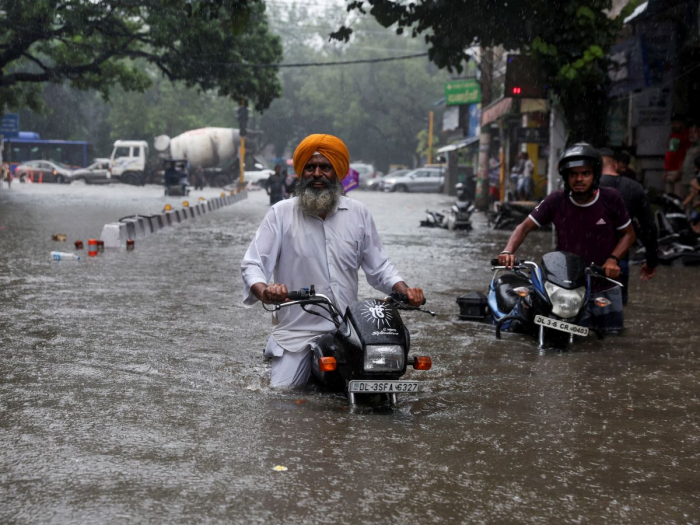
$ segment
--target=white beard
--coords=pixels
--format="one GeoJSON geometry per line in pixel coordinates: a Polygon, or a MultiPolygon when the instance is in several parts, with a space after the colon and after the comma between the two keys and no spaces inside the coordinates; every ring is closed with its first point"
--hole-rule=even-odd
{"type": "Polygon", "coordinates": [[[322,216],[328,215],[336,206],[343,191],[342,185],[336,177],[331,181],[327,180],[327,186],[320,190],[310,186],[316,181],[311,177],[299,180],[294,195],[298,197],[297,205],[303,212],[309,215],[322,216]]]}

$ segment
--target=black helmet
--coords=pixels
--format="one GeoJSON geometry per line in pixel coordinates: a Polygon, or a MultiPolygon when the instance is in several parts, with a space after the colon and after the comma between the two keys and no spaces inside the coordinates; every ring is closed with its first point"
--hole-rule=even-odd
{"type": "Polygon", "coordinates": [[[589,144],[585,143],[577,143],[565,150],[561,155],[558,166],[559,172],[564,181],[565,188],[569,191],[568,178],[567,173],[569,169],[582,166],[590,166],[594,172],[593,190],[598,189],[602,173],[602,158],[598,150],[589,144]]]}

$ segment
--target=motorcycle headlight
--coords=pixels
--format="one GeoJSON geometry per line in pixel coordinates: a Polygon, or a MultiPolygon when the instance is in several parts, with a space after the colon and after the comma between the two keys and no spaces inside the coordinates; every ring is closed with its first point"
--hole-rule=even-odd
{"type": "Polygon", "coordinates": [[[365,371],[399,371],[403,369],[404,365],[404,351],[402,346],[398,345],[367,345],[365,353],[364,368],[365,371]]]}
{"type": "Polygon", "coordinates": [[[585,295],[586,290],[585,286],[571,290],[567,290],[551,283],[545,282],[545,288],[553,306],[552,311],[553,314],[565,319],[575,317],[580,311],[585,295]]]}

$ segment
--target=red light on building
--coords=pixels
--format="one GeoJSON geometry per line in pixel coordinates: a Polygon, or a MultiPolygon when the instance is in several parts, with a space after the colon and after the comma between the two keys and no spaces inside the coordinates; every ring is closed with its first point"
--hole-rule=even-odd
{"type": "Polygon", "coordinates": [[[517,95],[521,94],[521,88],[519,87],[515,87],[512,89],[512,93],[515,95],[517,95]]]}

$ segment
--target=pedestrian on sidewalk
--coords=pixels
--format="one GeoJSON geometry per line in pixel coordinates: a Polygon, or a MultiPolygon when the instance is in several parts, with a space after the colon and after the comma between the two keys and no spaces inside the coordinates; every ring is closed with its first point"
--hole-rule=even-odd
{"type": "Polygon", "coordinates": [[[685,196],[683,190],[681,178],[682,177],[681,170],[687,152],[690,146],[689,131],[686,127],[686,122],[683,116],[677,114],[672,117],[671,129],[671,133],[669,137],[667,149],[664,160],[664,168],[663,179],[665,183],[665,192],[683,198],[685,196]]]}
{"type": "Polygon", "coordinates": [[[519,200],[524,201],[530,200],[533,186],[534,164],[527,153],[523,151],[524,166],[522,174],[519,176],[517,190],[519,200]]]}

